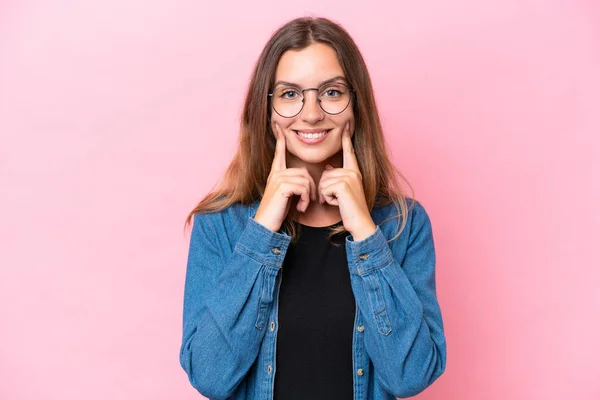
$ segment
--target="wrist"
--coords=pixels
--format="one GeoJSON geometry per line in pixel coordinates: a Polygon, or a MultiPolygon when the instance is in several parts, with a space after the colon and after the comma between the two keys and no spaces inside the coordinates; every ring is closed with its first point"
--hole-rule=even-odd
{"type": "Polygon", "coordinates": [[[261,219],[257,214],[253,219],[258,223],[262,225],[266,228],[274,232],[278,232],[278,231],[280,228],[280,226],[278,227],[261,220],[261,219]]]}
{"type": "Polygon", "coordinates": [[[370,236],[376,231],[377,227],[374,223],[370,223],[370,224],[360,227],[360,229],[354,232],[351,232],[354,241],[360,241],[365,239],[370,236]]]}

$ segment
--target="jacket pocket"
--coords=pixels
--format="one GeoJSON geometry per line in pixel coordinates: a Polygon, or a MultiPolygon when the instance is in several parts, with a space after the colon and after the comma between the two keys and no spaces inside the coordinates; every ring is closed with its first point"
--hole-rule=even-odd
{"type": "Polygon", "coordinates": [[[366,283],[366,292],[374,317],[379,333],[387,336],[391,331],[391,325],[388,317],[379,277],[379,276],[376,270],[361,277],[366,283]]]}
{"type": "Polygon", "coordinates": [[[258,313],[255,326],[259,329],[262,329],[266,322],[271,304],[273,303],[273,296],[275,283],[279,268],[270,266],[265,266],[263,273],[261,295],[258,306],[258,313]]]}

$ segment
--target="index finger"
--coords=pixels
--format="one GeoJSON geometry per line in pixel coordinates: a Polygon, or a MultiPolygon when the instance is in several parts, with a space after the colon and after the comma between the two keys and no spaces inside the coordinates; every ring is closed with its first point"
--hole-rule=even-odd
{"type": "Polygon", "coordinates": [[[342,135],[343,159],[343,168],[353,170],[359,172],[358,162],[355,155],[354,150],[351,139],[350,130],[350,124],[348,121],[342,135]]]}
{"type": "Polygon", "coordinates": [[[275,132],[277,141],[276,144],[274,157],[271,169],[273,171],[284,170],[287,168],[286,163],[286,148],[285,137],[278,124],[275,121],[275,132]]]}

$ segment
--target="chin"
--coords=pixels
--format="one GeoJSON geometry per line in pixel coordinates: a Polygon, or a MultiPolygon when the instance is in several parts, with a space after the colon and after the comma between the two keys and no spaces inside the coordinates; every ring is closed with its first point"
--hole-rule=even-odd
{"type": "Polygon", "coordinates": [[[300,154],[294,154],[298,159],[304,162],[312,164],[319,164],[324,162],[331,158],[334,154],[325,153],[317,152],[305,151],[300,154]]]}

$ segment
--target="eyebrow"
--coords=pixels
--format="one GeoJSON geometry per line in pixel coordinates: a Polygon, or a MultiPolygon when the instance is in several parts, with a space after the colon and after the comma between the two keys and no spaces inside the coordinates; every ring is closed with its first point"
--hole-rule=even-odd
{"type": "MultiPolygon", "coordinates": [[[[347,79],[343,76],[339,75],[339,76],[334,77],[319,83],[317,87],[321,87],[322,85],[336,81],[342,80],[347,83],[347,79]]],[[[291,86],[299,88],[301,87],[297,84],[280,80],[276,82],[275,87],[277,87],[281,85],[290,86],[291,86]]]]}

